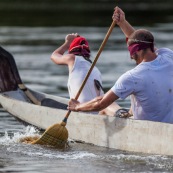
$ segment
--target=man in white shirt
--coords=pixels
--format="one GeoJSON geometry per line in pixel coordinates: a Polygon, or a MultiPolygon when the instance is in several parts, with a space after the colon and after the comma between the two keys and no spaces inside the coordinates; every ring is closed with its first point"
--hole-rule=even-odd
{"type": "Polygon", "coordinates": [[[128,49],[130,53],[131,59],[135,60],[137,66],[133,69],[128,71],[124,74],[118,79],[113,87],[103,96],[97,97],[89,102],[83,103],[81,104],[73,99],[69,103],[69,109],[75,111],[98,111],[104,109],[119,98],[124,99],[129,96],[131,96],[131,109],[135,119],[156,121],[169,123],[173,123],[173,58],[173,51],[167,48],[157,49],[157,51],[154,47],[154,38],[152,34],[148,30],[142,29],[136,30],[126,21],[124,12],[120,8],[116,7],[113,15],[113,19],[120,27],[127,39],[127,43],[128,49]]]}

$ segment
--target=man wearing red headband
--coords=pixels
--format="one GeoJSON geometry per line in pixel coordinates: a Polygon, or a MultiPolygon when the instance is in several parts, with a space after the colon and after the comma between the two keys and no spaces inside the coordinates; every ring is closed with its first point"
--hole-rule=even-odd
{"type": "MultiPolygon", "coordinates": [[[[173,123],[173,51],[167,48],[155,49],[154,46],[154,38],[152,34],[148,30],[142,29],[136,30],[126,21],[124,12],[120,8],[116,7],[113,15],[113,19],[121,29],[125,35],[127,39],[127,46],[130,53],[131,59],[135,60],[137,65],[134,69],[130,70],[125,73],[118,79],[113,87],[103,96],[98,97],[91,101],[86,103],[81,104],[78,102],[72,99],[69,104],[69,109],[76,111],[97,111],[103,109],[108,106],[112,103],[119,98],[124,99],[131,95],[131,109],[135,119],[156,121],[168,123],[173,123]]],[[[129,116],[128,111],[124,109],[120,109],[116,111],[116,115],[125,116],[129,116]]]]}
{"type": "MultiPolygon", "coordinates": [[[[56,64],[61,65],[67,65],[69,70],[68,89],[70,97],[71,98],[75,98],[76,95],[79,90],[86,75],[90,68],[92,61],[91,63],[90,56],[90,50],[88,42],[85,38],[80,36],[76,33],[77,34],[68,34],[65,39],[65,42],[58,48],[53,52],[51,56],[51,60],[56,64]],[[64,54],[67,50],[68,52],[69,53],[65,54],[64,54]]],[[[98,96],[100,96],[104,94],[101,86],[102,84],[101,74],[97,67],[94,67],[89,78],[86,83],[80,95],[78,101],[83,102],[89,101],[94,98],[98,96]]]]}

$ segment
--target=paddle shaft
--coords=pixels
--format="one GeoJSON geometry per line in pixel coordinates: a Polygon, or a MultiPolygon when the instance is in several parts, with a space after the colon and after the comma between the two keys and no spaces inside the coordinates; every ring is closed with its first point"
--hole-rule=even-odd
{"type": "MultiPolygon", "coordinates": [[[[77,94],[76,95],[75,100],[77,100],[81,93],[91,73],[101,53],[111,33],[116,23],[113,21],[103,41],[94,60],[84,80],[77,94]]],[[[69,116],[71,112],[71,110],[69,110],[66,115],[64,119],[63,120],[64,123],[66,123],[69,116]]]]}
{"type": "Polygon", "coordinates": [[[37,105],[41,105],[41,102],[31,93],[23,83],[19,84],[18,83],[18,87],[24,92],[25,92],[26,96],[35,104],[37,105]]]}

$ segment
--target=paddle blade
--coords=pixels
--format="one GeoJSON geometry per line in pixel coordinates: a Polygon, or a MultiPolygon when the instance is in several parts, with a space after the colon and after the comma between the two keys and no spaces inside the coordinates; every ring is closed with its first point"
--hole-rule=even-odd
{"type": "Polygon", "coordinates": [[[68,136],[68,132],[64,124],[62,123],[60,124],[55,124],[49,127],[43,134],[40,138],[32,142],[31,144],[32,144],[49,145],[54,147],[57,148],[62,149],[66,147],[68,136]]]}

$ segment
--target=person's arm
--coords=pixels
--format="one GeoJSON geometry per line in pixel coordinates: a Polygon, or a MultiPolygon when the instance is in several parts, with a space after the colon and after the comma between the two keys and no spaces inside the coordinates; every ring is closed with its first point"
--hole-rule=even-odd
{"type": "Polygon", "coordinates": [[[68,65],[70,62],[74,57],[74,55],[72,54],[68,54],[64,55],[64,54],[68,49],[71,43],[74,39],[75,38],[79,35],[77,33],[75,34],[69,34],[66,36],[64,44],[63,44],[53,52],[51,56],[51,60],[55,63],[59,65],[68,65]]]}
{"type": "MultiPolygon", "coordinates": [[[[113,103],[113,102],[119,98],[119,97],[115,95],[112,91],[113,90],[109,90],[104,96],[101,96],[97,97],[94,99],[88,102],[82,103],[80,103],[74,99],[71,99],[69,102],[68,109],[74,111],[83,111],[87,112],[94,111],[99,111],[107,107],[113,103]]],[[[119,108],[118,106],[117,109],[119,108]]]]}
{"type": "Polygon", "coordinates": [[[115,21],[118,26],[119,24],[119,26],[127,38],[132,34],[135,30],[126,19],[125,17],[125,13],[118,7],[116,7],[115,6],[114,11],[112,18],[114,22],[115,21]]]}

